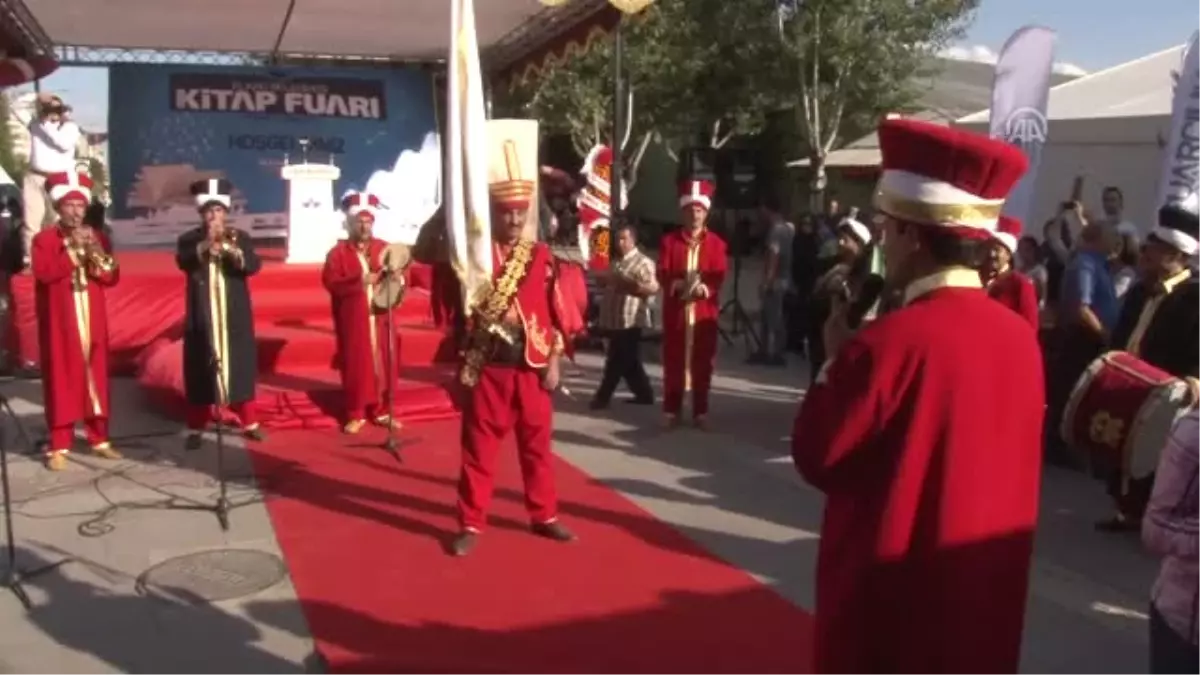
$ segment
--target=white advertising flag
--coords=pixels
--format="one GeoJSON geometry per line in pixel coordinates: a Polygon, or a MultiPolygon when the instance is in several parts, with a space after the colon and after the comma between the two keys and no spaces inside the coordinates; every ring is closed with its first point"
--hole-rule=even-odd
{"type": "Polygon", "coordinates": [[[462,285],[465,311],[469,316],[480,297],[491,287],[493,268],[488,181],[488,165],[487,122],[473,0],[451,0],[451,39],[448,59],[446,197],[445,213],[452,265],[462,285]]]}
{"type": "Polygon", "coordinates": [[[1195,212],[1200,189],[1200,69],[1198,47],[1200,32],[1195,32],[1192,36],[1184,52],[1185,56],[1179,70],[1173,97],[1171,128],[1165,144],[1162,168],[1159,180],[1158,198],[1154,206],[1156,212],[1151,222],[1157,222],[1157,208],[1170,204],[1178,204],[1191,211],[1195,212]]]}
{"type": "Polygon", "coordinates": [[[995,69],[990,117],[990,137],[1003,139],[1022,148],[1029,160],[1029,170],[1009,194],[1003,212],[1024,222],[1030,217],[1042,151],[1049,132],[1047,114],[1050,83],[1055,53],[1056,35],[1051,29],[1035,26],[1027,26],[1020,29],[1009,38],[1000,53],[995,69]]]}

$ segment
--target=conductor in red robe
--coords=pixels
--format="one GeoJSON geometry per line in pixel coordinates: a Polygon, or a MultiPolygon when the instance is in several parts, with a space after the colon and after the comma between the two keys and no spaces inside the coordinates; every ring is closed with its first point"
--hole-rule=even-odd
{"type": "Polygon", "coordinates": [[[503,143],[507,160],[493,157],[493,180],[490,184],[494,281],[487,295],[474,304],[459,378],[467,390],[462,419],[462,464],[458,488],[459,533],[450,544],[450,554],[460,557],[470,553],[484,529],[494,487],[495,463],[508,434],[514,434],[525,491],[525,504],[534,534],[559,542],[571,542],[576,536],[558,520],[557,492],[554,481],[552,443],[553,392],[560,383],[559,362],[569,335],[563,335],[562,317],[566,311],[554,277],[555,262],[547,244],[522,238],[535,192],[535,183],[513,174],[521,164],[517,153],[524,151],[526,163],[532,162],[528,175],[536,177],[537,148],[520,148],[512,139],[503,143]]]}
{"type": "Polygon", "coordinates": [[[997,229],[987,247],[987,252],[981,267],[981,277],[990,297],[1012,310],[1028,322],[1035,331],[1039,331],[1040,321],[1037,292],[1032,280],[1014,269],[1013,262],[1022,228],[1020,220],[1001,214],[997,229]]]}
{"type": "Polygon", "coordinates": [[[330,294],[337,345],[337,364],[342,378],[345,412],[343,432],[356,435],[369,421],[377,426],[400,425],[393,417],[390,407],[392,385],[397,371],[395,352],[388,358],[387,341],[393,337],[388,334],[387,311],[376,308],[375,295],[381,291],[383,283],[402,283],[399,270],[388,273],[382,264],[387,243],[373,236],[373,225],[381,204],[375,194],[352,192],[344,197],[342,205],[346,218],[348,237],[338,242],[327,254],[322,273],[322,283],[330,294]]]}
{"type": "Polygon", "coordinates": [[[106,459],[121,459],[109,440],[109,398],[108,343],[105,290],[119,281],[119,271],[108,236],[82,223],[91,196],[92,180],[85,174],[72,172],[52,174],[46,178],[46,190],[57,211],[57,223],[33,236],[31,247],[31,266],[35,281],[35,296],[46,422],[49,430],[46,466],[55,471],[66,468],[67,455],[73,444],[76,423],[82,423],[93,454],[106,459]]]}
{"type": "Polygon", "coordinates": [[[995,230],[1006,195],[1027,169],[1027,158],[1014,146],[961,130],[909,120],[887,120],[878,128],[883,167],[874,202],[889,283],[903,290],[903,305],[851,334],[847,307],[836,306],[823,331],[830,358],[801,404],[793,429],[792,454],[801,476],[827,496],[817,566],[815,660],[819,673],[1017,673],[1039,498],[1044,389],[1039,346],[1025,319],[986,296],[974,265],[995,230]]]}
{"type": "Polygon", "coordinates": [[[697,428],[706,428],[709,409],[709,395],[718,345],[719,293],[728,269],[726,242],[706,227],[714,190],[713,183],[703,180],[688,180],[683,183],[679,200],[681,228],[664,236],[661,240],[657,273],[664,295],[662,314],[663,334],[662,338],[664,391],[663,406],[667,427],[678,426],[686,392],[692,391],[692,419],[697,428]]]}

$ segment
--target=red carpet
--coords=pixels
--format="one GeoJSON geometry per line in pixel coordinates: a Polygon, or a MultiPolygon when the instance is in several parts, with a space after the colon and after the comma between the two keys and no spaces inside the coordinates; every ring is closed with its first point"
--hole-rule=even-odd
{"type": "MultiPolygon", "coordinates": [[[[265,262],[262,271],[251,280],[261,382],[257,401],[263,413],[263,423],[270,428],[322,428],[334,426],[341,412],[336,372],[332,370],[335,348],[328,295],[320,283],[320,265],[284,265],[282,250],[260,250],[265,262]]],[[[180,330],[185,309],[185,279],[176,266],[172,251],[132,251],[119,253],[122,279],[107,295],[112,371],[116,374],[136,374],[152,405],[175,417],[183,412],[182,345],[180,330]]],[[[396,415],[408,421],[439,419],[458,414],[445,386],[452,372],[448,362],[454,358],[453,345],[444,332],[433,325],[428,290],[430,283],[428,268],[417,263],[410,267],[409,289],[402,307],[395,312],[398,356],[402,375],[395,403],[396,415]]],[[[12,349],[27,361],[39,361],[31,275],[23,275],[12,280],[14,323],[12,349]]]]}
{"type": "Polygon", "coordinates": [[[318,649],[330,672],[587,672],[806,672],[810,667],[811,622],[809,616],[740,571],[710,556],[680,533],[560,460],[557,467],[564,521],[580,535],[580,541],[566,546],[529,535],[515,457],[511,451],[503,456],[491,527],[466,559],[449,558],[441,547],[455,529],[454,504],[459,451],[457,422],[437,422],[408,428],[402,464],[369,444],[381,440],[381,434],[350,440],[332,432],[280,432],[255,448],[254,461],[272,521],[318,649]]]}

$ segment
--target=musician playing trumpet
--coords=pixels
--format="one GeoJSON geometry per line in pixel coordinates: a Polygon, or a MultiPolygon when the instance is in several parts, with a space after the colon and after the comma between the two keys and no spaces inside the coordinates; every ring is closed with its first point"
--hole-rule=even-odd
{"type": "Polygon", "coordinates": [[[373,236],[373,227],[381,204],[376,195],[351,191],[343,198],[342,207],[346,217],[347,238],[339,241],[327,254],[322,273],[322,283],[330,294],[337,344],[337,361],[342,380],[345,405],[343,433],[357,435],[368,422],[386,428],[389,424],[399,429],[400,423],[394,420],[390,407],[392,384],[395,380],[397,358],[388,358],[387,340],[394,339],[388,332],[387,312],[391,306],[377,299],[378,295],[400,288],[404,281],[402,266],[385,263],[386,242],[373,236]]]}
{"type": "Polygon", "coordinates": [[[106,459],[120,459],[121,455],[112,448],[109,438],[108,336],[106,318],[105,289],[118,283],[119,271],[107,237],[83,223],[83,217],[91,197],[92,182],[88,175],[72,171],[46,176],[46,187],[57,214],[57,226],[40,231],[32,238],[31,265],[35,281],[40,353],[46,422],[49,432],[46,467],[55,471],[66,469],[67,455],[73,445],[75,424],[82,422],[92,453],[106,459]]]}
{"type": "Polygon", "coordinates": [[[227,217],[232,201],[233,185],[226,179],[204,179],[191,184],[191,192],[204,224],[181,235],[177,243],[177,265],[187,278],[187,293],[184,329],[184,381],[187,403],[185,448],[192,451],[200,448],[204,431],[213,423],[224,423],[226,409],[240,427],[245,438],[262,441],[265,436],[258,422],[254,405],[257,373],[257,348],[248,279],[261,270],[261,261],[248,234],[229,226],[227,217]]]}

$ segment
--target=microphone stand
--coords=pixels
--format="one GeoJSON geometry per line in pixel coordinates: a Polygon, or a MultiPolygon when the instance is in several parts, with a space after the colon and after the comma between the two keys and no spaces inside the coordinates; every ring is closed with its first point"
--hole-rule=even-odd
{"type": "MultiPolygon", "coordinates": [[[[3,490],[3,498],[6,556],[6,568],[1,585],[13,593],[26,610],[32,609],[32,604],[23,587],[25,581],[49,572],[70,561],[68,558],[28,571],[22,571],[17,564],[10,481],[8,467],[8,445],[4,425],[0,425],[0,486],[3,490]]],[[[0,393],[0,405],[16,426],[19,438],[29,447],[33,447],[32,441],[20,419],[12,409],[7,397],[0,393]]]]}
{"type": "Polygon", "coordinates": [[[227,481],[225,469],[225,454],[224,429],[227,394],[225,384],[221,376],[223,372],[223,363],[217,350],[217,346],[213,343],[213,364],[217,388],[217,401],[215,405],[216,435],[216,470],[219,487],[219,494],[215,504],[211,507],[217,518],[222,531],[228,531],[230,528],[228,516],[230,505],[227,494],[227,481]]]}
{"type": "MultiPolygon", "coordinates": [[[[394,363],[395,337],[394,315],[395,307],[389,306],[387,310],[386,324],[387,342],[385,354],[387,383],[384,390],[384,396],[387,413],[388,431],[383,448],[399,462],[403,461],[398,450],[398,444],[395,434],[396,422],[394,418],[393,398],[397,379],[394,363]]],[[[393,273],[387,272],[384,283],[386,297],[391,297],[391,286],[393,282],[393,273]]]]}

